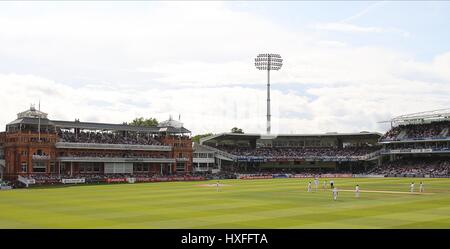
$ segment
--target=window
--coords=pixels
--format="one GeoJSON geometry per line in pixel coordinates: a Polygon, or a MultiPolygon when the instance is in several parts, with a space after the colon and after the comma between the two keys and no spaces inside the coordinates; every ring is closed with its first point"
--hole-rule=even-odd
{"type": "Polygon", "coordinates": [[[177,163],[176,168],[176,172],[184,172],[185,170],[185,163],[177,163]]]}
{"type": "Polygon", "coordinates": [[[45,162],[39,161],[35,161],[37,162],[33,162],[33,172],[41,173],[45,173],[46,171],[46,166],[45,162]]]}
{"type": "Polygon", "coordinates": [[[50,162],[50,172],[53,173],[57,173],[55,165],[55,162],[50,162]]]}
{"type": "Polygon", "coordinates": [[[142,171],[142,166],[139,164],[134,164],[133,169],[133,171],[139,172],[142,171]]]}
{"type": "Polygon", "coordinates": [[[27,163],[26,162],[22,162],[21,165],[21,172],[26,173],[27,171],[27,163]]]}

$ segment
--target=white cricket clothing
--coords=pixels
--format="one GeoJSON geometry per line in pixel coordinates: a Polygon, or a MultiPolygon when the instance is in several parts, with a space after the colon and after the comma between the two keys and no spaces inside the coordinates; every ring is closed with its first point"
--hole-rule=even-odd
{"type": "Polygon", "coordinates": [[[333,199],[336,200],[337,200],[337,198],[338,192],[336,188],[335,188],[332,190],[333,194],[333,199]]]}

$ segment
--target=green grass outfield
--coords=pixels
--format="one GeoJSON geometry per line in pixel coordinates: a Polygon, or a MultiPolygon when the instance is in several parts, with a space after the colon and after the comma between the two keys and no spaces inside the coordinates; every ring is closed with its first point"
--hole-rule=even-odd
{"type": "Polygon", "coordinates": [[[217,181],[151,183],[137,184],[83,185],[73,186],[21,189],[0,191],[0,228],[450,228],[450,179],[366,178],[334,179],[337,188],[352,190],[358,182],[362,191],[382,191],[380,192],[362,192],[358,200],[353,192],[340,192],[338,200],[333,202],[330,190],[322,190],[322,178],[318,192],[307,193],[306,188],[309,179],[230,180],[222,180],[221,192],[217,192],[215,187],[201,186],[207,184],[213,184],[217,181]],[[416,182],[416,192],[420,180],[424,180],[426,194],[408,194],[410,181],[416,182]]]}

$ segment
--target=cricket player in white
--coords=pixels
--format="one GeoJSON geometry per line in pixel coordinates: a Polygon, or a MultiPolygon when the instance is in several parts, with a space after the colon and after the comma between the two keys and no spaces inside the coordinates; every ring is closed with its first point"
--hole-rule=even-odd
{"type": "Polygon", "coordinates": [[[314,181],[315,187],[315,191],[316,193],[318,189],[319,181],[317,177],[316,177],[314,181]]]}
{"type": "Polygon", "coordinates": [[[410,192],[414,192],[414,182],[412,182],[410,186],[410,192]]]}
{"type": "Polygon", "coordinates": [[[326,189],[326,181],[323,181],[323,189],[326,189]]]}
{"type": "Polygon", "coordinates": [[[355,197],[358,198],[359,198],[360,188],[359,190],[359,186],[357,183],[355,190],[355,197]]]}
{"type": "Polygon", "coordinates": [[[217,181],[216,185],[216,189],[218,193],[220,190],[220,186],[219,181],[217,181]]]}
{"type": "Polygon", "coordinates": [[[308,183],[307,192],[311,192],[311,182],[308,183]]]}
{"type": "Polygon", "coordinates": [[[338,194],[338,189],[337,188],[333,188],[332,192],[333,194],[333,198],[336,202],[338,194]]]}
{"type": "Polygon", "coordinates": [[[423,182],[420,182],[420,192],[424,192],[424,189],[423,182]]]}

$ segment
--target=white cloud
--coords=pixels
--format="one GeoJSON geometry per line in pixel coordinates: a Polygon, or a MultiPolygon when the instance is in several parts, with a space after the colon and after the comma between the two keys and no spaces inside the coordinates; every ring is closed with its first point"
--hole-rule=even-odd
{"type": "MultiPolygon", "coordinates": [[[[374,46],[355,46],[336,40],[325,40],[315,34],[289,30],[251,13],[232,11],[219,2],[182,3],[154,3],[154,8],[148,8],[149,3],[140,3],[142,8],[137,10],[124,3],[113,3],[124,7],[119,10],[99,4],[85,4],[71,3],[70,8],[63,4],[48,8],[34,2],[40,11],[30,7],[21,12],[0,12],[0,56],[5,59],[0,61],[0,104],[4,110],[0,116],[0,125],[14,120],[16,114],[41,99],[43,109],[53,119],[81,120],[120,123],[138,116],[153,117],[163,121],[171,114],[177,118],[179,113],[184,124],[195,133],[228,131],[233,126],[241,127],[248,132],[265,132],[265,86],[266,74],[254,68],[252,57],[261,52],[279,52],[285,60],[282,70],[272,73],[273,92],[272,99],[273,131],[278,133],[377,130],[381,132],[384,128],[376,122],[401,114],[449,107],[450,101],[446,93],[450,92],[450,53],[439,55],[429,63],[417,61],[413,56],[374,46]]],[[[363,27],[347,24],[322,24],[322,28],[353,32],[390,32],[388,28],[363,27]]]]}
{"type": "Polygon", "coordinates": [[[387,5],[388,1],[380,1],[372,4],[371,4],[359,12],[343,20],[342,22],[348,22],[356,20],[366,15],[373,10],[381,6],[387,5]]]}
{"type": "Polygon", "coordinates": [[[404,38],[410,38],[411,34],[409,32],[396,28],[390,27],[384,28],[386,27],[370,27],[362,26],[344,22],[329,22],[327,23],[318,23],[311,26],[312,28],[323,31],[334,32],[352,33],[369,34],[371,33],[376,34],[394,34],[402,36],[404,38]]]}
{"type": "Polygon", "coordinates": [[[380,33],[386,31],[382,28],[378,27],[365,27],[359,26],[352,24],[340,22],[337,22],[333,23],[321,23],[317,24],[314,26],[316,29],[329,31],[346,32],[367,33],[380,33]]]}

